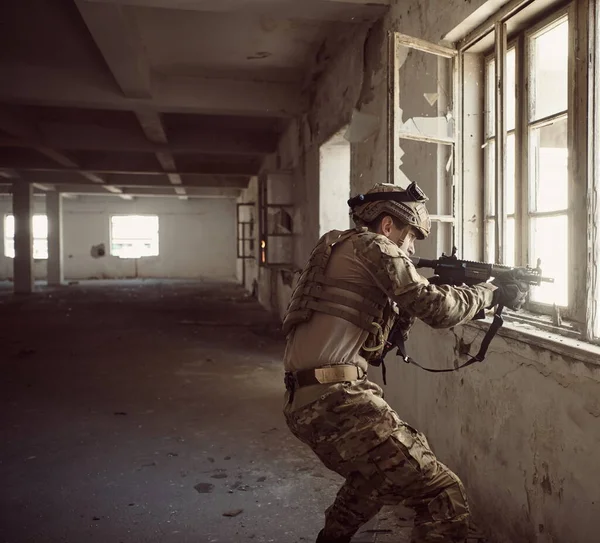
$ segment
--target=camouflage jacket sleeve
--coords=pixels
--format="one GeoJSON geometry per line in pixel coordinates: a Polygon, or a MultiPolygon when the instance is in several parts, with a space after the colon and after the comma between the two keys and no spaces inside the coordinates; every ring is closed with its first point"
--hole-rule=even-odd
{"type": "Polygon", "coordinates": [[[365,231],[354,238],[354,249],[356,257],[383,291],[398,304],[400,311],[418,318],[433,328],[449,328],[471,320],[480,310],[491,306],[494,287],[486,283],[470,287],[438,286],[430,284],[428,280],[419,274],[410,260],[397,245],[384,236],[365,231]]]}

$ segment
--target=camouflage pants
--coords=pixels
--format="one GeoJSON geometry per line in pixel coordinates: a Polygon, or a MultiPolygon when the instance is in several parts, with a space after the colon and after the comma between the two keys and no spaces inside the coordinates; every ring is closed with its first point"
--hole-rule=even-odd
{"type": "Polygon", "coordinates": [[[381,388],[365,379],[359,382],[334,384],[320,399],[293,411],[289,402],[283,410],[289,427],[295,436],[310,447],[327,467],[345,477],[346,481],[339,491],[335,502],[326,510],[324,534],[327,538],[348,540],[385,505],[403,504],[414,509],[416,514],[411,543],[464,542],[468,531],[469,510],[463,485],[457,476],[436,459],[424,436],[402,421],[383,399],[381,388]]]}

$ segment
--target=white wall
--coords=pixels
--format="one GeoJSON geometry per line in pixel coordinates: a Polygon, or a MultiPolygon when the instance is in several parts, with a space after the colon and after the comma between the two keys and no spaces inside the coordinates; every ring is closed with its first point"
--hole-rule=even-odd
{"type": "MultiPolygon", "coordinates": [[[[591,355],[579,357],[571,350],[547,342],[532,344],[520,338],[523,331],[497,337],[491,345],[488,361],[457,374],[431,375],[390,358],[386,398],[401,417],[427,434],[438,456],[464,479],[476,518],[487,528],[490,541],[497,543],[597,543],[600,530],[600,464],[598,453],[600,441],[600,365],[591,355]]],[[[309,91],[310,113],[293,122],[279,144],[279,162],[296,176],[295,199],[299,235],[295,244],[295,265],[303,266],[319,235],[319,147],[351,120],[354,109],[380,119],[378,129],[361,143],[352,143],[352,194],[366,190],[377,182],[386,182],[386,109],[387,105],[386,34],[389,29],[436,42],[487,2],[455,0],[407,0],[394,3],[386,20],[367,31],[356,30],[351,38],[324,52],[332,56],[326,67],[320,67],[317,85],[309,91]]],[[[419,324],[407,344],[414,359],[438,367],[452,367],[463,341],[470,343],[478,333],[475,350],[483,334],[467,326],[453,331],[435,331],[419,324]]],[[[432,92],[421,72],[410,73],[409,63],[399,86],[407,119],[411,116],[411,108],[423,108],[424,92],[432,92]]],[[[406,172],[426,188],[436,180],[423,178],[431,159],[425,145],[404,145],[406,172]]],[[[267,297],[285,307],[290,291],[275,284],[276,292],[267,297]]],[[[438,243],[426,244],[429,257],[434,256],[438,243]]],[[[379,371],[370,371],[377,380],[379,371]]]]}
{"type": "MultiPolygon", "coordinates": [[[[235,202],[230,199],[193,199],[182,201],[172,198],[139,198],[133,201],[125,201],[115,197],[81,197],[76,200],[65,199],[63,208],[64,254],[64,270],[66,279],[148,277],[157,278],[203,278],[233,280],[236,275],[235,216],[235,202]],[[121,259],[110,255],[110,216],[114,214],[154,214],[159,216],[159,256],[139,259],[121,259]],[[91,247],[102,243],[106,245],[106,256],[98,258],[91,257],[91,247]]],[[[0,279],[13,278],[13,260],[5,257],[3,249],[0,258],[0,279]]],[[[3,198],[0,202],[0,216],[12,213],[12,204],[10,198],[3,198]]],[[[46,261],[37,261],[35,265],[36,278],[44,279],[46,275],[46,261]]],[[[45,201],[43,197],[35,197],[35,213],[45,213],[45,201]]],[[[3,240],[3,219],[0,233],[3,240]]]]}
{"type": "Polygon", "coordinates": [[[351,144],[343,138],[344,129],[321,146],[320,151],[319,196],[319,204],[320,236],[332,230],[345,230],[350,227],[351,222],[348,210],[347,201],[350,196],[351,154],[351,144]]]}

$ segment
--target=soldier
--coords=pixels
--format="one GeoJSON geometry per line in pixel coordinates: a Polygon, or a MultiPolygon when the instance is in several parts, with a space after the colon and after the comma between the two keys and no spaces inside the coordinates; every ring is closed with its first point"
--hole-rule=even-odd
{"type": "Polygon", "coordinates": [[[416,317],[435,328],[448,328],[470,321],[480,310],[500,304],[516,310],[525,302],[529,286],[510,276],[490,284],[457,287],[432,284],[417,272],[409,258],[414,252],[414,242],[428,237],[431,225],[424,194],[414,182],[406,190],[394,185],[378,184],[366,194],[349,200],[356,229],[329,232],[321,238],[314,249],[294,291],[284,319],[283,329],[287,339],[284,361],[286,373],[286,401],[284,412],[288,426],[294,435],[309,446],[326,466],[346,478],[335,501],[325,512],[325,526],[318,536],[317,543],[345,543],[385,505],[403,504],[414,509],[416,514],[411,543],[465,542],[468,530],[469,509],[463,485],[457,476],[434,456],[424,435],[402,421],[384,400],[381,388],[367,379],[368,364],[381,358],[389,332],[396,319],[400,319],[405,339],[416,317]]]}

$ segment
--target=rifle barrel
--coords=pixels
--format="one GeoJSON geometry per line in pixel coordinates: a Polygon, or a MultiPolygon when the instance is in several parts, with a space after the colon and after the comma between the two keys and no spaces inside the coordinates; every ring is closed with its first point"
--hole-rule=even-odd
{"type": "Polygon", "coordinates": [[[427,259],[419,257],[411,256],[410,259],[415,267],[416,268],[430,268],[434,269],[439,265],[439,260],[435,260],[427,259]]]}

